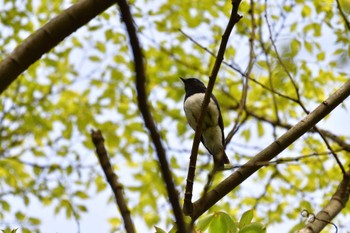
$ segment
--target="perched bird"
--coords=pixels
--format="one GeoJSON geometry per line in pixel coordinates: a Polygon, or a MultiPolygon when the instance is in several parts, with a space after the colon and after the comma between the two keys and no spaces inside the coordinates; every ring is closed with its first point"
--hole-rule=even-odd
{"type": "MultiPolygon", "coordinates": [[[[218,170],[224,169],[224,164],[229,164],[229,160],[225,152],[224,147],[225,140],[224,137],[223,125],[223,121],[219,105],[217,100],[212,93],[210,100],[204,119],[202,130],[201,141],[207,149],[214,159],[214,167],[218,170]]],[[[184,101],[184,109],[187,120],[192,129],[195,130],[197,125],[201,110],[201,106],[205,96],[206,88],[204,84],[199,80],[195,78],[191,78],[187,79],[180,78],[183,82],[185,86],[185,91],[186,93],[184,101]]]]}

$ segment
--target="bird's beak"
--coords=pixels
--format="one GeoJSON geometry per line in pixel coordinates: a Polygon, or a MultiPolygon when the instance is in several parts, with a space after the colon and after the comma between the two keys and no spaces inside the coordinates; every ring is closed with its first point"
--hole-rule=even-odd
{"type": "Polygon", "coordinates": [[[180,78],[184,84],[185,82],[186,84],[186,79],[185,79],[181,77],[180,78]]]}

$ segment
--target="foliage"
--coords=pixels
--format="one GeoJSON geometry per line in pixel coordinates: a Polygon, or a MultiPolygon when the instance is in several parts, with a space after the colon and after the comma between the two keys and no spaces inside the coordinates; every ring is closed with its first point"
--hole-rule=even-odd
{"type": "MultiPolygon", "coordinates": [[[[19,200],[27,209],[35,202],[52,207],[55,214],[64,213],[66,217],[80,220],[82,215],[90,214],[86,201],[97,193],[109,192],[99,166],[89,134],[91,128],[98,128],[102,131],[117,174],[127,180],[124,188],[132,215],[140,217],[149,228],[159,225],[171,226],[173,220],[153,148],[137,107],[133,68],[126,34],[117,9],[112,7],[60,44],[27,70],[0,96],[0,215],[0,229],[13,229],[11,221],[23,227],[22,231],[40,231],[40,213],[14,209],[19,200]]],[[[241,125],[226,150],[233,164],[241,165],[288,128],[304,116],[331,93],[349,76],[350,38],[334,1],[265,1],[241,2],[239,13],[244,17],[236,26],[225,54],[225,62],[220,71],[214,91],[220,103],[227,135],[237,121],[241,125]],[[239,104],[242,97],[244,74],[249,63],[254,64],[249,76],[246,104],[241,113],[239,104]]],[[[144,50],[148,80],[147,87],[153,115],[162,136],[177,187],[182,199],[193,133],[187,126],[182,107],[184,92],[179,77],[198,77],[207,82],[215,57],[206,51],[216,52],[231,8],[230,1],[187,1],[132,1],[131,5],[144,50]]],[[[330,197],[340,180],[341,173],[335,161],[328,153],[324,142],[317,133],[308,133],[279,158],[315,154],[308,159],[265,167],[244,184],[232,192],[208,212],[196,225],[209,231],[226,226],[233,232],[246,232],[255,227],[265,231],[261,224],[251,222],[251,212],[244,213],[237,225],[234,216],[240,216],[244,209],[254,209],[256,221],[270,225],[292,221],[298,225],[302,209],[316,211],[330,197]]],[[[4,0],[1,8],[0,42],[2,46],[0,60],[25,38],[67,7],[72,2],[28,1],[4,0]]],[[[207,156],[199,156],[194,197],[199,197],[212,162],[207,156]]],[[[349,164],[349,154],[335,140],[328,138],[331,146],[336,151],[344,166],[349,164]]],[[[348,123],[337,136],[346,143],[349,136],[348,123]]],[[[109,221],[113,230],[120,224],[120,215],[115,215],[109,221]]],[[[230,172],[225,172],[214,180],[215,184],[230,172]]],[[[349,209],[344,209],[341,215],[349,217],[349,209]]],[[[345,13],[349,16],[348,6],[344,3],[345,13]]],[[[202,146],[200,154],[207,154],[202,146]]],[[[345,111],[333,114],[349,114],[345,111]]]]}

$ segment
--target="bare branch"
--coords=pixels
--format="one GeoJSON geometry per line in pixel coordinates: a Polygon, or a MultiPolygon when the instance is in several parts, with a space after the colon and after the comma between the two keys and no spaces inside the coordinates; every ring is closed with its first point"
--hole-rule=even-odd
{"type": "Polygon", "coordinates": [[[316,233],[321,232],[324,227],[329,224],[334,217],[345,207],[348,201],[350,192],[350,170],[344,174],[343,178],[338,187],[336,191],[330,200],[324,208],[319,212],[316,215],[305,227],[298,231],[300,233],[316,233]]]}
{"type": "Polygon", "coordinates": [[[350,95],[350,80],[349,80],[344,84],[333,94],[326,100],[321,103],[318,107],[293,127],[259,153],[252,159],[246,163],[247,167],[240,168],[211,190],[205,197],[201,198],[194,203],[193,204],[193,211],[191,215],[192,219],[196,219],[207,210],[228,193],[240,184],[251,175],[258,170],[262,166],[250,166],[263,162],[269,161],[276,156],[313,127],[343,101],[350,95]]]}
{"type": "Polygon", "coordinates": [[[249,11],[252,23],[252,29],[250,34],[249,43],[249,60],[246,72],[242,76],[242,94],[240,102],[236,120],[235,119],[234,125],[232,129],[228,134],[225,140],[225,146],[229,143],[234,135],[238,130],[243,121],[241,121],[241,117],[243,116],[243,112],[246,107],[246,102],[248,94],[249,84],[249,79],[255,60],[254,42],[255,40],[255,30],[256,26],[254,14],[254,1],[252,0],[250,2],[250,9],[249,11]]]}
{"type": "MultiPolygon", "coordinates": [[[[259,163],[253,164],[233,164],[230,168],[230,169],[234,169],[249,166],[274,166],[282,164],[284,164],[292,162],[298,162],[302,160],[311,158],[313,157],[328,156],[332,154],[332,152],[314,152],[316,153],[307,154],[294,157],[287,157],[278,159],[271,161],[257,162],[259,163]]],[[[337,152],[344,151],[343,149],[338,149],[340,150],[336,150],[337,152]]]]}
{"type": "Polygon", "coordinates": [[[38,60],[41,56],[49,51],[65,38],[84,25],[116,2],[113,0],[82,0],[73,5],[32,34],[27,38],[8,56],[4,60],[0,62],[0,94],[23,72],[32,64],[38,60]]]}
{"type": "Polygon", "coordinates": [[[184,208],[184,212],[187,216],[192,213],[192,200],[193,182],[195,174],[195,170],[198,152],[199,143],[201,138],[201,133],[204,119],[210,99],[211,94],[215,83],[216,78],[220,68],[222,62],[224,58],[224,55],[229,37],[234,26],[241,18],[238,14],[238,8],[240,4],[241,0],[232,1],[232,8],[230,18],[227,26],[223,35],[212,71],[210,76],[209,81],[201,108],[201,112],[198,120],[192,147],[189,169],[188,169],[186,189],[185,193],[184,208]]]}
{"type": "Polygon", "coordinates": [[[108,154],[104,145],[104,139],[102,135],[100,130],[96,131],[92,130],[91,133],[91,137],[96,149],[96,152],[100,163],[108,182],[113,192],[118,206],[124,221],[124,225],[126,232],[130,233],[134,233],[135,231],[134,225],[130,215],[130,212],[127,206],[126,201],[124,197],[123,190],[123,186],[119,183],[117,175],[114,172],[108,157],[108,154]]]}
{"type": "Polygon", "coordinates": [[[143,56],[140,44],[136,33],[136,29],[134,23],[130,10],[126,0],[117,0],[122,16],[124,22],[128,33],[130,44],[132,48],[134,62],[134,66],[136,75],[136,84],[138,105],[144,120],[144,122],[150,133],[154,146],[156,150],[160,166],[161,171],[164,179],[169,197],[174,213],[177,225],[179,232],[187,232],[186,225],[184,221],[183,214],[180,206],[178,194],[175,187],[171,172],[169,167],[164,148],[161,141],[161,138],[157,130],[148,106],[146,90],[145,85],[146,81],[146,77],[143,60],[143,56]]]}

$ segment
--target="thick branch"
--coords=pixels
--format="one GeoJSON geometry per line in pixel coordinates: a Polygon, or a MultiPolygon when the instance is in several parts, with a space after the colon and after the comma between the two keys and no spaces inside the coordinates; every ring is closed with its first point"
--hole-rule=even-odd
{"type": "Polygon", "coordinates": [[[64,11],[45,25],[32,34],[27,38],[8,56],[4,60],[0,62],[0,94],[23,72],[32,64],[38,60],[41,56],[49,51],[65,38],[84,25],[116,2],[113,0],[81,0],[72,6],[64,11]]]}
{"type": "Polygon", "coordinates": [[[349,80],[325,101],[320,104],[316,109],[309,114],[297,124],[255,156],[254,158],[247,162],[244,167],[240,168],[219,184],[211,191],[207,193],[206,197],[201,198],[194,203],[193,213],[191,215],[192,219],[196,219],[207,210],[223,197],[226,195],[261,167],[256,165],[257,164],[268,161],[276,156],[313,127],[343,101],[350,95],[350,80],[349,80]]]}
{"type": "Polygon", "coordinates": [[[241,18],[237,13],[241,0],[237,0],[232,2],[232,9],[230,18],[228,24],[224,33],[222,39],[216,58],[215,63],[210,76],[204,99],[202,103],[200,116],[199,116],[196,129],[191,152],[190,163],[187,177],[187,181],[185,194],[184,209],[184,214],[190,214],[192,211],[192,200],[193,182],[195,174],[195,170],[198,152],[198,149],[201,137],[201,133],[204,119],[210,99],[211,94],[214,86],[217,75],[224,57],[224,55],[229,37],[234,26],[241,18]]]}
{"type": "Polygon", "coordinates": [[[146,81],[146,77],[143,60],[143,56],[140,44],[136,33],[136,29],[134,23],[128,4],[125,0],[117,0],[122,16],[123,20],[125,23],[129,37],[130,43],[132,49],[134,62],[134,66],[136,74],[136,84],[138,105],[144,120],[144,122],[150,133],[154,146],[156,150],[160,166],[161,171],[164,179],[169,197],[174,213],[176,220],[176,222],[179,232],[187,232],[187,231],[182,212],[180,205],[179,200],[178,194],[176,190],[166,157],[165,151],[163,146],[161,140],[159,133],[156,128],[153,118],[148,107],[147,97],[145,85],[146,81]]]}
{"type": "Polygon", "coordinates": [[[308,223],[305,227],[298,231],[300,233],[316,233],[321,232],[321,230],[329,224],[332,220],[346,205],[348,201],[350,192],[350,170],[343,177],[343,179],[339,185],[336,191],[330,200],[324,208],[308,223]]]}
{"type": "Polygon", "coordinates": [[[117,175],[113,171],[113,169],[109,160],[108,155],[106,149],[104,145],[104,139],[102,135],[100,130],[96,131],[92,130],[91,133],[91,137],[96,149],[96,152],[100,163],[108,182],[113,192],[118,206],[124,221],[124,225],[126,232],[130,233],[134,233],[135,231],[134,225],[130,215],[130,212],[127,206],[126,201],[124,197],[122,185],[119,183],[117,175]]]}

